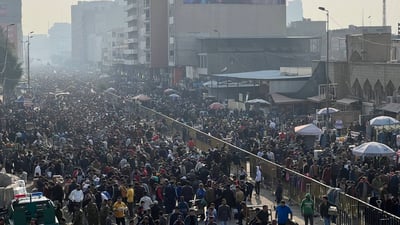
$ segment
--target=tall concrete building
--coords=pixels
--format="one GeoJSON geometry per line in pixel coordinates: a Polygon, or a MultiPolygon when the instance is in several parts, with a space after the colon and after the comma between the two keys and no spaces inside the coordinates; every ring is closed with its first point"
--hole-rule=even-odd
{"type": "Polygon", "coordinates": [[[128,48],[125,52],[125,65],[127,66],[128,70],[134,73],[144,73],[150,70],[158,75],[162,71],[166,71],[168,64],[167,51],[168,53],[168,2],[165,0],[126,0],[127,4],[127,22],[128,26],[127,30],[128,36],[128,48]]]}
{"type": "Polygon", "coordinates": [[[125,26],[125,8],[123,0],[117,1],[97,1],[87,2],[79,1],[77,5],[71,5],[71,16],[72,54],[71,54],[73,62],[81,65],[88,64],[94,64],[101,63],[102,57],[101,47],[103,36],[109,31],[113,29],[125,26]]]}
{"type": "Polygon", "coordinates": [[[303,11],[302,0],[288,0],[287,5],[286,17],[287,21],[286,21],[288,25],[293,22],[296,21],[302,21],[303,19],[303,11]]]}
{"type": "Polygon", "coordinates": [[[266,37],[282,37],[286,36],[286,8],[285,1],[278,1],[262,0],[257,3],[244,3],[250,1],[215,1],[215,4],[202,4],[203,1],[177,0],[169,0],[169,67],[192,65],[197,64],[197,55],[192,53],[193,47],[197,38],[202,37],[210,37],[221,38],[228,37],[243,38],[266,37]]]}
{"type": "Polygon", "coordinates": [[[67,23],[55,23],[48,31],[49,44],[50,52],[52,53],[50,56],[52,63],[58,64],[62,64],[71,58],[71,24],[67,23]]]}
{"type": "Polygon", "coordinates": [[[121,74],[121,72],[125,72],[124,69],[124,63],[125,65],[124,57],[127,47],[127,36],[126,29],[122,28],[116,28],[106,33],[102,41],[102,71],[110,73],[113,72],[117,74],[121,74]]]}
{"type": "Polygon", "coordinates": [[[23,61],[23,46],[22,39],[23,41],[22,26],[22,5],[21,0],[0,0],[0,26],[5,33],[5,36],[7,36],[6,31],[7,33],[7,25],[8,27],[8,40],[9,40],[8,44],[14,49],[14,52],[21,62],[23,61]],[[11,26],[10,24],[15,24],[11,26]]]}
{"type": "Polygon", "coordinates": [[[205,38],[214,39],[214,43],[218,46],[220,51],[224,51],[221,45],[231,38],[238,38],[242,39],[255,38],[278,38],[286,36],[286,4],[285,0],[260,0],[254,1],[238,0],[205,1],[187,0],[168,0],[169,23],[168,30],[168,64],[170,67],[170,71],[175,80],[179,80],[179,77],[188,76],[187,71],[194,71],[196,74],[196,68],[201,66],[202,57],[197,53],[202,53],[201,44],[200,40],[205,38]]]}

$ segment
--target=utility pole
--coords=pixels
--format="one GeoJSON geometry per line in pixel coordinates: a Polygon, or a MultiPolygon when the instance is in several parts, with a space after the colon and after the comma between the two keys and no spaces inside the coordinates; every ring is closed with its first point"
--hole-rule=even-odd
{"type": "Polygon", "coordinates": [[[330,115],[329,111],[330,99],[330,91],[329,72],[329,46],[330,42],[329,37],[329,11],[324,7],[318,7],[319,10],[326,12],[327,20],[327,29],[326,38],[327,36],[326,44],[327,48],[326,49],[326,67],[325,65],[326,73],[326,89],[325,93],[326,103],[326,110],[327,108],[326,115],[326,129],[329,130],[329,119],[330,115]]]}
{"type": "MultiPolygon", "coordinates": [[[[217,33],[217,37],[218,37],[217,42],[217,46],[216,50],[217,48],[218,59],[222,56],[219,56],[220,52],[220,31],[216,29],[212,30],[216,33],[217,33]]],[[[217,77],[217,87],[216,91],[217,91],[216,93],[217,101],[219,101],[219,77],[217,77]]],[[[221,60],[218,60],[218,68],[219,68],[221,60]]]]}
{"type": "Polygon", "coordinates": [[[32,31],[28,34],[27,45],[27,70],[28,86],[28,91],[29,95],[31,93],[31,89],[30,74],[30,39],[32,38],[31,34],[35,33],[32,31]]]}

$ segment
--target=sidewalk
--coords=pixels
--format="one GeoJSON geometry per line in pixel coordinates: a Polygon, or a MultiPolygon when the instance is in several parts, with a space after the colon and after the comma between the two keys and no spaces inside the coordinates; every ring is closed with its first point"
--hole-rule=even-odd
{"type": "MultiPolygon", "coordinates": [[[[272,211],[272,218],[275,219],[275,214],[274,205],[277,205],[274,201],[275,198],[274,195],[271,191],[266,189],[262,187],[261,190],[260,197],[256,197],[255,194],[252,196],[252,200],[251,202],[247,202],[247,204],[258,205],[268,205],[268,206],[272,211]]],[[[293,220],[299,224],[300,225],[304,225],[304,219],[301,215],[301,211],[299,205],[295,204],[290,204],[286,198],[286,204],[290,207],[293,213],[293,220]]],[[[314,217],[314,225],[323,225],[323,221],[318,217],[314,217]]],[[[318,210],[318,206],[314,206],[316,210],[318,210]]]]}

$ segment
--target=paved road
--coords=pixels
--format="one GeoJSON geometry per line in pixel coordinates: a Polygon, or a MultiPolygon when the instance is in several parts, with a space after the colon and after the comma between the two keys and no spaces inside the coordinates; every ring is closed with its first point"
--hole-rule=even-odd
{"type": "MultiPolygon", "coordinates": [[[[248,204],[265,205],[267,205],[272,209],[273,219],[275,219],[275,211],[273,211],[273,206],[276,205],[274,202],[275,197],[271,191],[264,188],[262,188],[261,191],[260,196],[259,198],[255,198],[253,197],[251,202],[248,202],[248,204]]],[[[304,225],[304,219],[301,215],[301,211],[299,206],[295,204],[291,204],[286,201],[288,206],[292,209],[293,215],[293,220],[297,222],[300,225],[304,225]]],[[[314,225],[323,225],[323,221],[318,217],[314,217],[314,225]]],[[[319,206],[315,206],[316,209],[319,206]]]]}

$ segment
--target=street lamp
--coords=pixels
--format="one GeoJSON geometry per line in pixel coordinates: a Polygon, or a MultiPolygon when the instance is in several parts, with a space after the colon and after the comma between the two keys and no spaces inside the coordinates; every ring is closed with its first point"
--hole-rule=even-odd
{"type": "MultiPolygon", "coordinates": [[[[220,52],[218,52],[220,48],[219,43],[220,45],[219,41],[220,43],[220,34],[219,30],[215,29],[214,28],[213,32],[217,33],[217,38],[218,36],[217,43],[217,48],[216,48],[218,53],[220,52]]],[[[219,101],[219,77],[217,77],[217,87],[216,92],[217,96],[215,97],[217,97],[217,101],[219,101]]],[[[217,61],[217,65],[218,63],[217,67],[221,66],[220,65],[221,60],[218,60],[217,61]]],[[[218,59],[219,59],[220,56],[218,56],[218,59]]]]}
{"type": "Polygon", "coordinates": [[[327,87],[325,92],[327,93],[325,95],[326,99],[326,106],[327,110],[326,117],[326,129],[329,129],[329,119],[330,115],[329,111],[330,99],[330,93],[329,74],[329,32],[329,10],[328,10],[324,7],[318,7],[319,10],[326,12],[327,19],[326,21],[327,25],[326,42],[326,64],[325,68],[326,72],[326,85],[327,87]]]}
{"type": "Polygon", "coordinates": [[[30,79],[30,39],[34,36],[30,36],[35,32],[32,31],[30,32],[29,33],[27,39],[27,68],[28,84],[28,92],[29,94],[31,90],[30,79]]]}
{"type": "Polygon", "coordinates": [[[3,103],[5,99],[5,86],[6,78],[4,76],[4,71],[5,73],[8,57],[8,41],[9,27],[16,25],[12,23],[13,24],[8,24],[6,27],[5,47],[5,53],[3,67],[0,73],[3,80],[2,84],[3,94],[3,103]]]}

